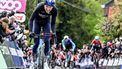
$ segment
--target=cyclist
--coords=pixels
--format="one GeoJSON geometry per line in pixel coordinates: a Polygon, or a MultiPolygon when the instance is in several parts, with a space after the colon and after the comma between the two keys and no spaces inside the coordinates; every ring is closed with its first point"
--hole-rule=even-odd
{"type": "MultiPolygon", "coordinates": [[[[65,50],[67,54],[66,62],[65,67],[67,67],[67,62],[68,64],[71,58],[71,53],[73,53],[75,48],[76,48],[76,46],[74,42],[73,42],[71,38],[68,37],[70,36],[65,35],[62,41],[63,50],[65,50]]],[[[69,64],[68,65],[69,67],[69,64]]]]}
{"type": "Polygon", "coordinates": [[[72,51],[74,51],[76,47],[75,43],[73,42],[71,38],[68,37],[70,36],[65,35],[62,41],[62,43],[63,49],[68,51],[68,50],[72,49],[72,51]]]}
{"type": "MultiPolygon", "coordinates": [[[[55,23],[57,14],[57,10],[55,6],[55,0],[45,0],[44,4],[43,2],[42,2],[38,4],[35,10],[32,14],[30,18],[29,23],[30,37],[32,37],[33,33],[36,34],[40,34],[41,28],[43,29],[44,35],[45,51],[44,49],[45,56],[48,56],[49,52],[50,44],[50,35],[47,36],[46,34],[53,33],[55,33],[55,23]]],[[[36,38],[34,38],[33,54],[33,56],[34,60],[35,59],[37,55],[36,56],[38,45],[39,45],[39,41],[40,37],[36,38]]]]}
{"type": "Polygon", "coordinates": [[[95,36],[94,41],[93,39],[91,43],[92,45],[92,50],[96,52],[100,52],[99,51],[101,47],[101,42],[99,38],[99,36],[95,36]]]}
{"type": "Polygon", "coordinates": [[[92,46],[91,51],[92,49],[91,53],[92,51],[91,55],[92,53],[93,57],[95,60],[96,67],[99,67],[99,63],[100,55],[101,43],[100,38],[99,40],[99,36],[95,36],[94,40],[91,42],[92,46]],[[96,56],[96,57],[95,58],[95,56],[96,56]]]}

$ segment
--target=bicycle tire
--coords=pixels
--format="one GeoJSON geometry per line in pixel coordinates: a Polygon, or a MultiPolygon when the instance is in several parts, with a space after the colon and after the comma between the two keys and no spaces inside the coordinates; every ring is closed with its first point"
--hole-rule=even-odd
{"type": "Polygon", "coordinates": [[[40,51],[39,50],[38,57],[38,67],[37,65],[38,69],[41,69],[41,61],[40,63],[41,57],[40,59],[41,55],[40,51]]]}
{"type": "Polygon", "coordinates": [[[41,59],[42,63],[42,65],[41,69],[44,69],[44,57],[42,57],[42,61],[41,59]]]}
{"type": "Polygon", "coordinates": [[[45,49],[44,45],[45,47],[44,43],[39,49],[38,58],[38,69],[44,69],[44,47],[45,49]]]}

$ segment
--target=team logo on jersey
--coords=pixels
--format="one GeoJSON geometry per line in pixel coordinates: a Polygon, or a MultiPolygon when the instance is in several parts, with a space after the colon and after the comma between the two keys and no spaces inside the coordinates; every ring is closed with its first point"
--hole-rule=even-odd
{"type": "Polygon", "coordinates": [[[41,18],[45,18],[50,17],[48,15],[44,15],[39,13],[39,15],[41,18]]]}

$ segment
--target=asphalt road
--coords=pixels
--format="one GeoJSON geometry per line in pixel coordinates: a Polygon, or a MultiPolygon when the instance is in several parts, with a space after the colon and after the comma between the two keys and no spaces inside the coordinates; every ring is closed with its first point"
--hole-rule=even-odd
{"type": "MultiPolygon", "coordinates": [[[[105,59],[101,59],[99,62],[100,67],[96,69],[122,69],[121,67],[122,63],[122,58],[115,58],[113,59],[107,59],[109,60],[105,59]],[[102,64],[101,65],[101,63],[102,63],[102,64]]],[[[63,69],[61,67],[57,66],[53,69],[63,69]]],[[[69,69],[68,67],[67,69],[69,69]]],[[[76,69],[75,67],[74,69],[76,69]]]]}
{"type": "MultiPolygon", "coordinates": [[[[115,58],[113,59],[107,59],[109,60],[105,59],[101,59],[99,62],[99,65],[100,67],[96,69],[122,69],[121,66],[122,68],[121,64],[122,66],[122,58],[116,58],[118,59],[115,58]],[[101,63],[102,63],[102,64],[101,65],[101,63]]],[[[53,69],[65,69],[60,67],[60,66],[55,66],[55,68],[53,69]]],[[[69,69],[68,67],[67,69],[69,69]]],[[[74,69],[76,69],[75,67],[74,69]]],[[[47,69],[47,68],[46,67],[46,69],[47,69]]]]}

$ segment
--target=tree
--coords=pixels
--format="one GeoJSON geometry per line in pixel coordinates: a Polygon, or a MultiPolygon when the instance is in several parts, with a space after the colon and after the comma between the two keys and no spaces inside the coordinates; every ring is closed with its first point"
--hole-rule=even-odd
{"type": "Polygon", "coordinates": [[[27,4],[26,13],[26,19],[25,24],[26,22],[26,26],[28,29],[28,21],[32,13],[36,6],[38,2],[37,0],[27,0],[27,4]]]}
{"type": "Polygon", "coordinates": [[[119,1],[118,3],[114,3],[112,7],[110,8],[112,8],[111,12],[112,14],[107,18],[106,22],[103,23],[103,31],[105,35],[104,36],[110,37],[106,39],[108,40],[109,39],[113,39],[121,36],[122,35],[121,31],[122,33],[122,14],[121,10],[122,6],[117,4],[119,4],[119,1]]]}
{"type": "Polygon", "coordinates": [[[67,0],[71,5],[63,3],[59,3],[57,4],[59,13],[57,14],[59,14],[58,19],[59,17],[59,23],[57,25],[58,38],[59,37],[61,38],[58,39],[60,43],[61,39],[62,38],[64,38],[62,37],[66,34],[70,36],[72,39],[73,37],[73,39],[77,45],[77,46],[81,47],[80,46],[85,43],[89,43],[94,36],[98,34],[101,35],[102,33],[99,26],[100,26],[100,25],[103,21],[104,20],[103,15],[101,12],[102,10],[101,5],[102,4],[97,1],[93,0],[86,1],[84,0],[85,1],[81,0],[83,1],[79,0],[69,1],[67,0]],[[79,6],[86,9],[86,8],[90,9],[90,12],[86,12],[77,8],[70,6],[74,4],[75,6],[79,6]]]}

